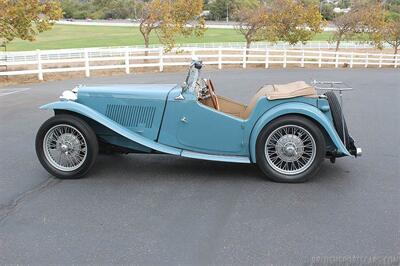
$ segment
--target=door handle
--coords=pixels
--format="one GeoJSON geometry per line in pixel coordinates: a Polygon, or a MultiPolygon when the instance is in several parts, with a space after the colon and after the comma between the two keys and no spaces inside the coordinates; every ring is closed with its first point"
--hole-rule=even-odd
{"type": "Polygon", "coordinates": [[[184,123],[188,123],[188,121],[186,117],[183,117],[179,120],[184,123]]]}

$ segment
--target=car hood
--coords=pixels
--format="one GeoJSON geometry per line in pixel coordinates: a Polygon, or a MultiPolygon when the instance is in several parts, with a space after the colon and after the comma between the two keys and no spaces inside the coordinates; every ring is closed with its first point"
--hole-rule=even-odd
{"type": "Polygon", "coordinates": [[[178,85],[176,84],[127,84],[123,85],[112,85],[90,86],[80,86],[78,92],[78,102],[79,99],[95,97],[100,97],[140,99],[157,100],[166,100],[167,96],[170,91],[178,85]]]}

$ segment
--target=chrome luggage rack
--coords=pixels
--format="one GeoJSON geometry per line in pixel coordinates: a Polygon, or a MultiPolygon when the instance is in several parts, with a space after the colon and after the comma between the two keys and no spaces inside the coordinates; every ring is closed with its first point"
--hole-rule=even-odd
{"type": "Polygon", "coordinates": [[[321,90],[330,91],[339,92],[340,100],[340,104],[343,111],[343,92],[349,91],[353,90],[353,88],[348,86],[348,85],[343,82],[339,81],[321,81],[313,80],[311,83],[313,87],[317,90],[321,90]]]}
{"type": "MultiPolygon", "coordinates": [[[[345,122],[344,115],[343,96],[343,92],[345,92],[353,90],[353,88],[348,86],[348,85],[343,82],[339,81],[321,81],[313,80],[311,83],[313,87],[317,90],[331,91],[335,92],[339,92],[340,104],[342,110],[341,117],[343,128],[343,137],[344,135],[345,137],[345,122]]],[[[343,139],[344,144],[347,148],[346,138],[344,137],[343,139]]]]}
{"type": "Polygon", "coordinates": [[[313,80],[311,83],[315,89],[320,90],[325,90],[338,91],[340,92],[353,90],[353,88],[348,86],[348,85],[343,82],[339,81],[321,81],[313,80]]]}

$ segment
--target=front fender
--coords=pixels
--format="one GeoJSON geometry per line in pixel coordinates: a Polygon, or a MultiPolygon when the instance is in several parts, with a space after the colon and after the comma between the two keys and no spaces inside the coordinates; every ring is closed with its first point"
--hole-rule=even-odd
{"type": "Polygon", "coordinates": [[[276,106],[264,113],[258,120],[252,130],[249,143],[250,147],[250,154],[252,162],[256,163],[256,144],[257,138],[262,129],[270,122],[275,119],[281,116],[291,114],[298,114],[306,116],[319,123],[325,130],[335,146],[336,146],[338,152],[348,157],[350,154],[342,142],[333,125],[325,114],[320,110],[314,106],[308,104],[296,102],[291,102],[289,103],[284,103],[276,106]]]}
{"type": "Polygon", "coordinates": [[[137,143],[163,153],[173,154],[176,155],[180,155],[182,150],[167,146],[154,141],[144,137],[137,133],[133,132],[129,130],[117,123],[100,113],[84,105],[71,101],[61,101],[57,102],[54,102],[40,107],[40,109],[61,110],[65,110],[80,114],[89,118],[101,124],[119,134],[137,143]]]}

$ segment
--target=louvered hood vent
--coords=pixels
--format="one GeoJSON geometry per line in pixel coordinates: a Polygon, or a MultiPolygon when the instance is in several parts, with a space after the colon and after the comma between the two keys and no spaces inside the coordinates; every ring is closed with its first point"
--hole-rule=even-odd
{"type": "Polygon", "coordinates": [[[153,124],[153,120],[156,112],[156,107],[152,106],[127,105],[108,104],[106,110],[106,116],[123,126],[132,128],[139,127],[151,128],[153,124]]]}

